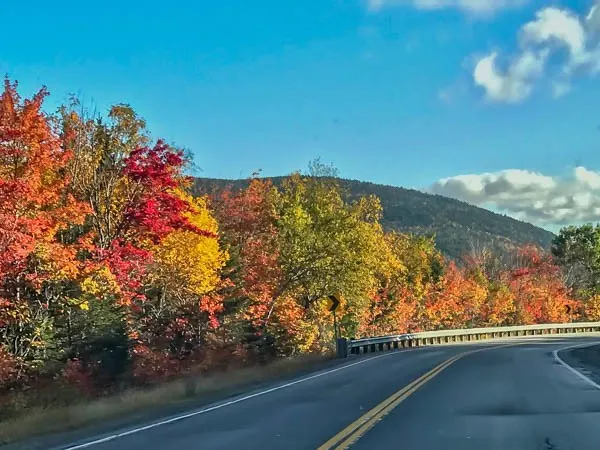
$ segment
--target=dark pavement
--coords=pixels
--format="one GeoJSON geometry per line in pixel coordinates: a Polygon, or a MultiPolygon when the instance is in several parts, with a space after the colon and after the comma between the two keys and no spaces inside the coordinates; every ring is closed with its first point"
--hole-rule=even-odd
{"type": "Polygon", "coordinates": [[[554,360],[552,350],[569,344],[543,345],[538,343],[514,347],[508,347],[470,355],[460,360],[409,398],[352,447],[358,449],[391,449],[422,450],[426,449],[469,450],[600,450],[600,390],[588,385],[554,360]]]}
{"type": "Polygon", "coordinates": [[[463,352],[481,348],[486,350],[466,355],[448,367],[403,401],[351,446],[356,449],[533,450],[600,450],[600,391],[582,380],[556,361],[551,351],[571,345],[599,339],[551,339],[526,340],[510,347],[496,347],[509,341],[457,346],[442,346],[387,353],[348,360],[349,367],[342,366],[317,372],[309,379],[292,380],[290,385],[264,393],[264,389],[212,405],[215,409],[157,426],[150,424],[150,428],[121,430],[129,434],[114,438],[114,432],[58,448],[88,448],[93,450],[212,449],[316,449],[371,409],[442,362],[463,352]],[[239,400],[249,394],[254,397],[239,400]],[[218,405],[234,401],[226,406],[218,405]]]}

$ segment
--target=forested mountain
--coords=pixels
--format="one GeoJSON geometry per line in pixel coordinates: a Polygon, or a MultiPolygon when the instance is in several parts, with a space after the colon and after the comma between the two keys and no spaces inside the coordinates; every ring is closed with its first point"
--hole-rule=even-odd
{"type": "MultiPolygon", "coordinates": [[[[353,197],[372,194],[380,198],[384,211],[383,225],[390,229],[421,234],[435,234],[437,246],[449,257],[459,259],[474,247],[479,248],[485,246],[499,250],[506,250],[520,244],[533,243],[549,250],[554,234],[528,223],[453,199],[437,195],[433,195],[414,190],[359,181],[341,179],[340,183],[346,192],[353,197]]],[[[194,194],[218,192],[228,186],[235,189],[245,187],[249,180],[233,180],[197,178],[194,184],[194,194]]],[[[275,185],[280,184],[285,177],[275,177],[271,179],[275,185]]]]}

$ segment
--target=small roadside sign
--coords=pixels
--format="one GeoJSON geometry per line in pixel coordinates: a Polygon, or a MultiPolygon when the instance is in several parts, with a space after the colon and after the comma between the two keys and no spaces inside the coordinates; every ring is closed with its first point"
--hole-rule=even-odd
{"type": "Polygon", "coordinates": [[[329,311],[331,312],[335,312],[338,308],[340,306],[340,302],[337,296],[335,295],[329,295],[327,298],[327,306],[329,311]]]}

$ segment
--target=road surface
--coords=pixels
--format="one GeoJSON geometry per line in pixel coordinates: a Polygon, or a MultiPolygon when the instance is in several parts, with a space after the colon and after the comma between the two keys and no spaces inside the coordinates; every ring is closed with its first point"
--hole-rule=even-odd
{"type": "Polygon", "coordinates": [[[600,450],[600,390],[584,380],[556,360],[552,351],[578,343],[595,342],[599,339],[541,339],[456,346],[443,346],[368,355],[348,360],[345,364],[263,390],[228,399],[182,417],[178,416],[126,430],[119,436],[114,432],[57,447],[63,449],[115,450],[186,449],[326,449],[333,448],[425,450],[576,450],[600,450]]]}

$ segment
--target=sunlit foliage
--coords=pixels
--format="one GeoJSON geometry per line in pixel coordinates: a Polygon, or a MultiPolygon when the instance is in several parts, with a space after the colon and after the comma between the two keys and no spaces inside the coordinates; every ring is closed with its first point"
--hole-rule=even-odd
{"type": "Polygon", "coordinates": [[[330,350],[335,336],[333,314],[328,310],[327,297],[334,294],[342,302],[335,314],[341,336],[355,337],[438,329],[600,319],[600,296],[597,285],[600,255],[597,227],[566,228],[556,240],[552,256],[531,245],[515,250],[511,261],[502,260],[487,249],[471,253],[461,261],[446,261],[431,238],[385,231],[381,223],[382,209],[378,198],[369,195],[354,200],[338,185],[336,170],[315,160],[306,174],[293,173],[279,186],[254,177],[247,187],[192,197],[187,170],[189,159],[184,152],[159,140],[153,142],[144,122],[129,105],[115,105],[106,118],[90,116],[76,101],[50,116],[42,111],[45,89],[28,99],[20,98],[16,85],[6,81],[0,100],[0,391],[30,387],[41,380],[64,382],[89,395],[136,383],[148,383],[192,371],[227,367],[234,361],[249,364],[277,356],[330,350]]]}

